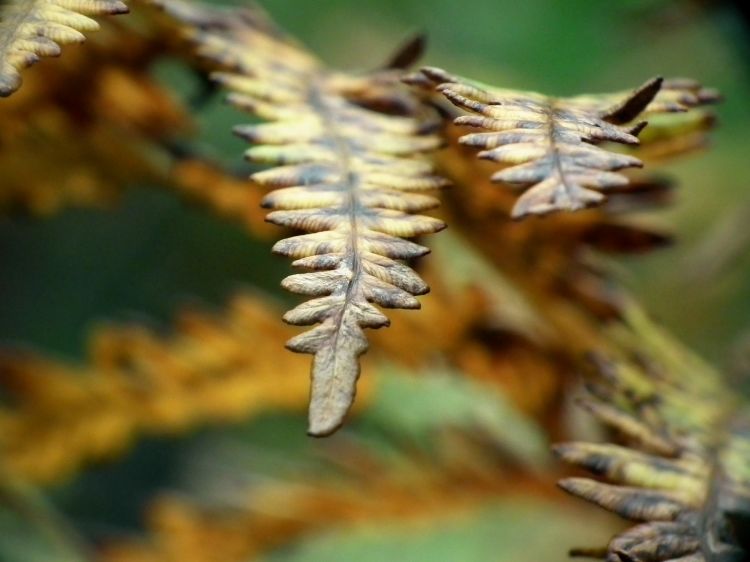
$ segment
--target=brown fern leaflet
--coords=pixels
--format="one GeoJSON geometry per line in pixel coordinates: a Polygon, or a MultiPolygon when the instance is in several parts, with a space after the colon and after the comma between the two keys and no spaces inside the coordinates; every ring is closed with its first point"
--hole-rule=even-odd
{"type": "Polygon", "coordinates": [[[439,146],[441,141],[429,131],[435,127],[414,97],[401,86],[394,71],[357,75],[328,70],[313,56],[274,27],[256,8],[221,12],[170,2],[160,2],[172,15],[195,26],[192,35],[201,56],[229,70],[215,74],[215,79],[231,90],[228,102],[263,119],[268,123],[238,126],[235,132],[255,145],[246,152],[248,160],[272,167],[251,176],[260,185],[273,188],[262,204],[271,209],[267,221],[307,233],[278,241],[272,251],[295,259],[293,265],[310,271],[288,277],[282,284],[288,290],[314,298],[289,311],[283,318],[292,325],[319,325],[287,342],[292,351],[314,354],[309,434],[321,437],[337,430],[352,403],[360,370],[358,358],[369,347],[363,329],[389,326],[389,319],[375,307],[417,309],[420,305],[415,296],[428,292],[428,287],[404,261],[427,254],[428,248],[407,239],[441,230],[445,225],[437,219],[414,214],[436,206],[439,200],[424,192],[444,186],[444,180],[432,174],[432,163],[421,155],[439,146]]]}

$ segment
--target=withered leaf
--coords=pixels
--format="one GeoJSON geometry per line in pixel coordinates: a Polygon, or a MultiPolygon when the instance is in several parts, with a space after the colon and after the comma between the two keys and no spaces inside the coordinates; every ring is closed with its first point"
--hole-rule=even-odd
{"type": "Polygon", "coordinates": [[[17,90],[21,84],[20,70],[35,64],[43,56],[59,56],[61,44],[82,43],[86,39],[82,32],[99,30],[99,24],[89,16],[122,14],[128,12],[128,6],[121,0],[8,0],[0,4],[0,97],[8,96],[17,90]]]}
{"type": "Polygon", "coordinates": [[[419,106],[389,70],[369,75],[355,75],[329,70],[297,43],[276,30],[257,9],[226,12],[162,1],[157,2],[176,18],[188,24],[200,55],[224,69],[213,77],[231,91],[228,102],[263,119],[266,123],[235,127],[235,132],[255,145],[245,153],[248,160],[272,167],[251,176],[256,183],[275,189],[264,198],[263,205],[274,210],[266,217],[269,222],[308,233],[278,241],[272,251],[295,259],[293,265],[310,271],[288,277],[282,285],[290,291],[314,297],[285,314],[284,320],[295,325],[319,325],[287,342],[289,350],[313,354],[309,434],[325,436],[337,430],[353,401],[360,369],[358,357],[369,347],[362,329],[386,327],[390,320],[374,306],[414,309],[420,306],[415,296],[428,292],[428,286],[403,261],[427,254],[428,248],[404,239],[440,231],[445,225],[437,219],[413,214],[436,206],[439,200],[423,192],[440,187],[446,182],[432,174],[432,163],[421,155],[439,146],[439,138],[429,133],[430,122],[419,113],[419,106]]]}
{"type": "Polygon", "coordinates": [[[660,78],[651,79],[632,92],[598,95],[585,95],[569,98],[556,98],[537,93],[494,88],[451,75],[440,69],[425,66],[419,75],[407,77],[406,82],[423,87],[433,87],[455,106],[470,113],[456,117],[454,124],[478,128],[483,132],[464,135],[459,142],[480,149],[479,157],[505,165],[491,177],[493,181],[520,186],[526,190],[518,199],[512,211],[513,218],[544,214],[561,210],[574,211],[602,203],[606,197],[603,192],[628,185],[628,178],[619,170],[643,166],[639,158],[597,146],[607,142],[629,145],[639,145],[638,134],[647,125],[645,121],[633,121],[640,116],[655,113],[683,111],[690,107],[714,101],[718,95],[692,82],[665,82],[660,78]]]}
{"type": "MultiPolygon", "coordinates": [[[[439,69],[423,67],[422,72],[451,103],[474,114],[457,117],[454,124],[480,128],[483,132],[464,135],[460,140],[463,144],[482,149],[479,158],[511,165],[492,175],[493,181],[529,186],[516,203],[512,212],[514,219],[531,214],[544,214],[558,210],[577,210],[602,202],[605,198],[598,190],[626,185],[628,178],[615,172],[624,168],[642,166],[641,162],[633,156],[611,152],[598,147],[595,143],[606,141],[637,145],[641,124],[626,128],[606,120],[607,110],[594,112],[562,98],[554,98],[534,93],[482,88],[466,80],[452,76],[439,69]]],[[[661,79],[656,78],[646,83],[619,104],[613,121],[621,121],[639,113],[651,102],[661,86],[661,79]]]]}
{"type": "Polygon", "coordinates": [[[631,306],[625,312],[632,331],[624,330],[615,337],[625,344],[623,357],[617,360],[597,358],[598,374],[588,383],[593,398],[584,402],[596,418],[619,431],[624,438],[625,446],[576,442],[556,446],[555,451],[565,461],[582,467],[615,483],[609,484],[585,478],[567,478],[559,483],[563,489],[628,519],[644,522],[612,538],[607,546],[594,552],[577,549],[572,554],[590,555],[615,561],[645,560],[659,562],[679,559],[698,562],[745,560],[748,555],[737,521],[747,520],[750,510],[750,419],[747,408],[737,402],[716,372],[683,349],[647,320],[641,312],[631,306]]]}
{"type": "Polygon", "coordinates": [[[457,143],[461,132],[456,128],[448,131],[449,144],[438,159],[439,169],[456,187],[443,193],[448,222],[493,264],[494,269],[513,279],[513,284],[535,301],[546,323],[555,326],[565,341],[565,353],[575,349],[582,353],[600,347],[602,331],[599,322],[604,318],[619,317],[619,295],[621,291],[609,276],[610,269],[599,252],[643,253],[667,244],[671,238],[663,225],[642,216],[631,216],[636,211],[659,209],[671,200],[672,183],[648,175],[631,177],[629,185],[612,191],[604,205],[576,213],[557,213],[542,220],[513,221],[509,215],[516,198],[510,190],[496,188],[489,179],[494,167],[492,163],[476,159],[471,149],[457,143]],[[573,312],[572,301],[579,305],[575,318],[562,310],[573,312]],[[571,328],[573,324],[580,326],[581,330],[571,328]]]}

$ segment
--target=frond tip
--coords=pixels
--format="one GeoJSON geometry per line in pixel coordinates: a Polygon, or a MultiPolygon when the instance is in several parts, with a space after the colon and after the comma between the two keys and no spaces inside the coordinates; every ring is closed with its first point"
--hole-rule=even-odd
{"type": "Polygon", "coordinates": [[[431,119],[390,70],[362,76],[328,70],[302,47],[278,31],[256,9],[228,12],[213,10],[179,10],[178,2],[160,3],[172,15],[187,23],[200,55],[224,69],[213,77],[231,91],[228,102],[268,122],[236,127],[234,132],[254,144],[245,154],[251,162],[272,166],[251,176],[257,184],[273,188],[262,204],[271,209],[267,221],[306,233],[279,241],[272,251],[295,259],[293,265],[309,271],[288,277],[282,284],[287,290],[314,298],[287,312],[283,319],[292,325],[319,325],[287,342],[291,351],[314,354],[308,434],[322,437],[337,430],[354,400],[356,382],[360,373],[359,358],[369,347],[363,329],[386,327],[390,320],[376,307],[414,309],[420,306],[415,296],[428,292],[428,286],[402,261],[425,255],[429,249],[406,239],[443,230],[444,222],[430,217],[412,214],[437,206],[438,199],[422,192],[441,187],[446,182],[432,173],[432,164],[422,154],[440,146],[440,139],[431,133],[431,119]]]}
{"type": "Polygon", "coordinates": [[[61,44],[80,43],[86,40],[82,32],[98,30],[100,25],[88,15],[110,15],[128,13],[128,6],[121,0],[6,0],[0,3],[0,97],[7,97],[18,89],[21,84],[20,71],[36,63],[42,56],[59,56],[61,44]]]}

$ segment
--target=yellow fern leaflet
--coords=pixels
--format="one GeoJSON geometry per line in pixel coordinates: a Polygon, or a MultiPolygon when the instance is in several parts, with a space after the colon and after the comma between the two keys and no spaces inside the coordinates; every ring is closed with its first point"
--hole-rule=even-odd
{"type": "Polygon", "coordinates": [[[0,96],[4,97],[10,95],[21,86],[20,70],[35,64],[42,56],[59,56],[61,44],[78,43],[85,41],[84,32],[98,30],[100,25],[88,15],[108,15],[128,13],[128,8],[122,0],[8,0],[0,6],[0,96]]]}

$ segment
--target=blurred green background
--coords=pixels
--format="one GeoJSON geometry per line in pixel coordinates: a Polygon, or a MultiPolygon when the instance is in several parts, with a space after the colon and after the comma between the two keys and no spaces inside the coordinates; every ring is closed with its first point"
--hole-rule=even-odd
{"type": "MultiPolygon", "coordinates": [[[[662,170],[680,181],[675,207],[655,218],[675,230],[678,243],[672,248],[618,262],[622,279],[662,321],[696,349],[721,364],[728,365],[737,343],[750,328],[750,232],[750,174],[750,84],[747,33],[739,13],[731,5],[674,1],[508,0],[269,0],[262,3],[276,21],[334,65],[367,69],[379,65],[405,37],[422,30],[429,36],[427,63],[492,84],[562,94],[615,90],[632,87],[655,75],[692,77],[721,90],[727,99],[718,109],[721,124],[712,149],[671,163],[662,170]]],[[[219,306],[236,286],[253,285],[286,300],[276,286],[289,267],[285,260],[271,256],[266,244],[249,239],[242,228],[216,219],[166,193],[141,187],[127,193],[121,205],[106,211],[72,209],[46,220],[0,217],[0,342],[29,346],[70,359],[82,358],[87,333],[98,321],[136,318],[167,327],[170,317],[187,299],[219,306]]],[[[93,538],[113,529],[138,527],[145,500],[156,490],[179,481],[182,468],[196,446],[213,438],[209,430],[181,441],[146,440],[122,463],[89,471],[82,479],[53,491],[54,502],[93,538]]],[[[430,529],[428,544],[420,549],[420,535],[400,536],[398,529],[385,530],[386,540],[370,534],[315,540],[296,553],[283,553],[270,560],[380,560],[400,557],[405,560],[498,560],[498,543],[513,553],[528,547],[528,535],[517,545],[513,538],[524,521],[534,521],[537,511],[532,506],[498,508],[476,517],[485,522],[430,529]],[[468,543],[485,545],[485,551],[460,551],[468,543]]],[[[244,118],[222,104],[218,96],[200,110],[201,142],[207,152],[233,167],[239,167],[244,143],[231,135],[230,127],[244,118]]],[[[251,445],[280,449],[280,454],[295,455],[311,447],[301,435],[302,419],[264,419],[238,429],[233,437],[251,445]]],[[[199,87],[192,75],[179,65],[164,62],[153,71],[188,100],[199,87]]],[[[564,514],[547,513],[553,545],[543,552],[565,551],[577,529],[564,514]]]]}

